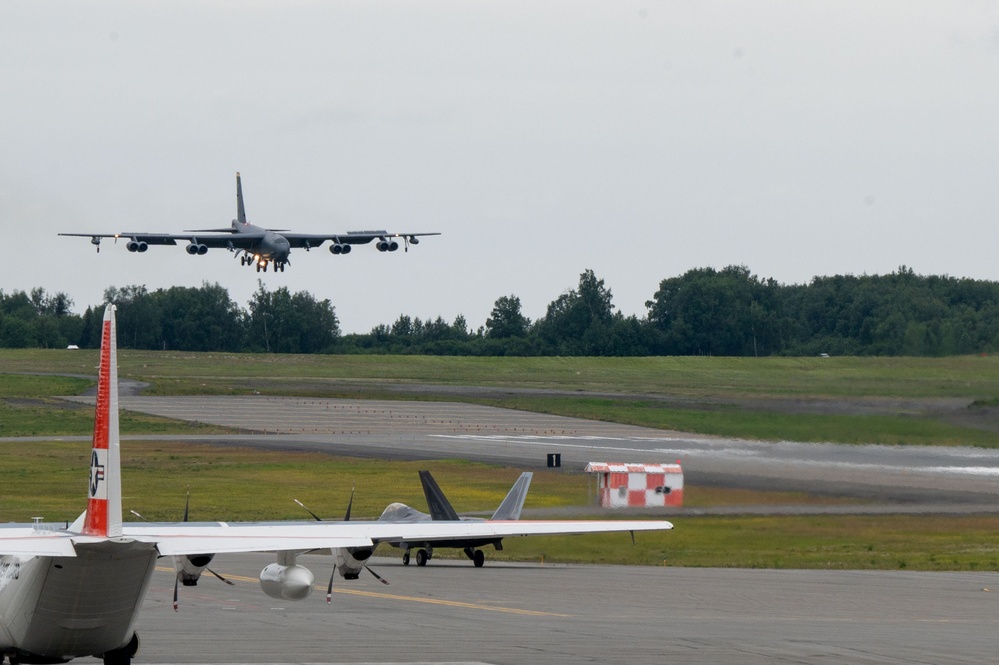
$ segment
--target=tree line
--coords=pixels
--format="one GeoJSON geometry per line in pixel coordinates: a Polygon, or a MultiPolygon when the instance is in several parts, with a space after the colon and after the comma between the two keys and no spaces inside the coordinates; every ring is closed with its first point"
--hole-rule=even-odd
{"type": "MultiPolygon", "coordinates": [[[[473,330],[462,315],[450,321],[401,315],[394,323],[378,325],[366,334],[342,334],[333,304],[303,291],[292,294],[284,286],[269,292],[262,282],[244,309],[217,283],[148,291],[143,285],[106,289],[103,301],[116,303],[119,344],[122,348],[235,352],[554,356],[633,356],[678,355],[761,356],[780,355],[889,355],[934,356],[992,352],[999,348],[999,282],[940,276],[921,276],[904,266],[887,275],[815,277],[808,283],[787,285],[753,275],[745,265],[720,269],[698,268],[661,281],[641,318],[614,310],[610,288],[590,270],[583,271],[577,284],[547,305],[545,315],[533,321],[523,315],[520,299],[514,294],[498,297],[485,324],[473,330]]],[[[0,348],[63,348],[70,344],[93,348],[99,345],[103,305],[88,307],[81,316],[72,312],[72,301],[64,294],[35,289],[30,292],[0,293],[0,348]]]]}

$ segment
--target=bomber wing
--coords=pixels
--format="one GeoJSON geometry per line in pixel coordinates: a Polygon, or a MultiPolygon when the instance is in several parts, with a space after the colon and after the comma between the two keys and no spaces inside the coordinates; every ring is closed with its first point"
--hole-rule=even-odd
{"type": "Polygon", "coordinates": [[[60,233],[59,236],[90,237],[93,244],[100,244],[98,239],[110,238],[143,243],[150,245],[176,245],[180,242],[204,245],[211,248],[249,249],[264,238],[264,233],[219,234],[215,232],[202,231],[177,234],[169,234],[142,232],[124,232],[111,234],[91,233],[60,233]]]}
{"type": "Polygon", "coordinates": [[[85,237],[90,237],[92,244],[99,245],[100,239],[107,238],[130,240],[140,241],[150,245],[176,245],[177,235],[140,232],[142,233],[102,233],[59,233],[60,236],[85,237]]]}
{"type": "Polygon", "coordinates": [[[419,237],[441,235],[437,232],[399,233],[382,230],[372,231],[352,231],[344,233],[315,234],[297,233],[288,232],[280,234],[288,240],[292,248],[311,248],[318,247],[327,241],[340,245],[368,244],[376,240],[386,242],[390,244],[394,241],[398,246],[398,240],[392,239],[401,239],[406,247],[411,244],[419,244],[419,237]]]}

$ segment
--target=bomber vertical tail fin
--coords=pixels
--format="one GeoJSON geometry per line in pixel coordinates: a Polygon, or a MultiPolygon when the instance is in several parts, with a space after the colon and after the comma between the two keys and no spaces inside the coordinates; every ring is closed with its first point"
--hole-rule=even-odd
{"type": "Polygon", "coordinates": [[[236,186],[237,208],[237,216],[236,223],[244,225],[247,223],[245,212],[241,183],[241,177],[239,171],[236,174],[236,186]]]}
{"type": "Polygon", "coordinates": [[[107,537],[120,537],[122,532],[120,460],[116,340],[114,305],[110,304],[106,307],[102,327],[102,339],[100,353],[100,363],[91,459],[88,503],[82,531],[88,535],[107,537]]]}
{"type": "Polygon", "coordinates": [[[458,521],[460,518],[432,476],[429,471],[419,471],[419,474],[432,519],[444,521],[458,521]]]}
{"type": "Polygon", "coordinates": [[[520,476],[490,519],[495,520],[518,520],[520,516],[529,488],[533,475],[531,472],[524,472],[520,476]]]}

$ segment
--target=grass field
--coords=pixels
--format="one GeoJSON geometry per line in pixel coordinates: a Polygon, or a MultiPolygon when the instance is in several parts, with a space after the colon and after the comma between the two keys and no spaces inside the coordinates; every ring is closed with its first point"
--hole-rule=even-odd
{"type": "Polygon", "coordinates": [[[670,565],[674,566],[806,569],[854,569],[956,571],[999,571],[999,516],[976,517],[960,516],[836,516],[706,517],[674,517],[675,529],[665,534],[637,534],[634,547],[627,537],[524,538],[505,541],[503,552],[488,552],[488,557],[521,560],[573,561],[670,565]]]}
{"type": "Polygon", "coordinates": [[[686,409],[666,407],[660,403],[642,400],[626,400],[585,397],[513,397],[501,399],[471,399],[467,400],[490,405],[663,429],[719,436],[768,440],[808,442],[866,443],[888,445],[961,445],[985,447],[999,447],[999,433],[952,424],[933,417],[906,415],[807,414],[757,410],[726,406],[710,409],[686,409]]]}
{"type": "MultiPolygon", "coordinates": [[[[322,356],[124,351],[119,354],[120,376],[152,383],[146,394],[170,395],[251,393],[331,397],[456,400],[704,434],[755,439],[903,445],[965,445],[999,448],[999,415],[992,414],[999,399],[999,359],[993,357],[913,358],[476,358],[408,356],[322,356]],[[397,393],[392,388],[411,384],[488,387],[496,390],[488,397],[458,392],[397,393]],[[903,409],[894,405],[899,400],[932,400],[942,398],[956,401],[956,406],[903,409]],[[787,400],[835,405],[824,412],[788,409],[787,400]],[[560,393],[530,395],[502,393],[504,388],[530,388],[560,393]]],[[[94,373],[96,351],[35,350],[0,350],[0,364],[6,372],[94,373]]],[[[23,376],[25,390],[42,391],[44,382],[52,380],[48,395],[79,392],[85,381],[23,376]]],[[[42,427],[34,425],[21,431],[68,435],[72,424],[59,415],[42,427]]],[[[0,375],[0,400],[18,392],[2,385],[16,375],[0,375]]]]}
{"type": "MultiPolygon", "coordinates": [[[[398,382],[550,388],[577,391],[694,396],[765,395],[797,396],[954,397],[989,400],[999,397],[999,357],[966,356],[942,358],[763,358],[665,357],[641,358],[481,358],[418,356],[348,356],[158,352],[119,350],[119,375],[154,382],[154,394],[198,394],[256,389],[261,381],[278,389],[287,381],[303,390],[334,391],[338,381],[398,382]]],[[[0,366],[6,372],[44,372],[95,375],[97,351],[23,350],[0,349],[0,366]]]]}
{"type": "MultiPolygon", "coordinates": [[[[292,501],[297,498],[322,517],[341,518],[354,486],[353,516],[375,517],[393,500],[426,510],[416,471],[429,467],[459,512],[492,512],[518,475],[520,470],[462,461],[392,462],[331,457],[326,455],[249,450],[178,443],[129,442],[123,445],[123,497],[126,514],[133,509],[149,520],[179,520],[189,488],[192,520],[308,519],[308,515],[292,501]]],[[[671,518],[677,528],[664,534],[638,534],[634,546],[627,535],[617,534],[554,538],[506,538],[503,552],[486,552],[493,559],[689,566],[940,570],[999,570],[999,516],[971,517],[935,516],[746,516],[686,517],[681,514],[671,518]]],[[[72,521],[85,506],[89,445],[56,441],[30,444],[0,444],[0,471],[18,491],[2,493],[0,518],[22,522],[41,515],[51,522],[72,521]]],[[[589,503],[589,480],[585,475],[556,472],[536,472],[526,506],[530,509],[564,509],[589,503]]],[[[686,488],[687,506],[836,503],[802,494],[686,488]]],[[[434,556],[462,558],[461,552],[439,549],[434,556]]],[[[383,545],[379,553],[398,556],[398,551],[383,545]]]]}
{"type": "MultiPolygon", "coordinates": [[[[0,437],[50,436],[57,435],[87,435],[92,431],[94,408],[90,406],[72,403],[52,397],[52,395],[73,395],[84,390],[93,383],[85,379],[62,377],[0,374],[0,437]]],[[[194,423],[183,422],[139,413],[123,411],[120,415],[122,431],[139,434],[184,433],[225,433],[224,428],[194,423]]]]}

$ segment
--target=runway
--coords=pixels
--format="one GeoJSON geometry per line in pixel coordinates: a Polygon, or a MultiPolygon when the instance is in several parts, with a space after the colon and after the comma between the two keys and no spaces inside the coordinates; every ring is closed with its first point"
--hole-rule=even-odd
{"type": "Polygon", "coordinates": [[[171,611],[173,573],[160,564],[138,622],[143,647],[136,662],[167,663],[487,663],[495,665],[602,663],[701,663],[747,665],[780,662],[807,664],[983,663],[995,660],[995,636],[999,626],[999,580],[994,573],[960,573],[734,570],[487,563],[481,570],[464,563],[432,561],[426,568],[403,567],[398,559],[374,559],[372,565],[392,583],[384,587],[369,576],[350,582],[337,578],[332,607],[325,604],[325,586],[332,563],[330,557],[308,556],[301,561],[316,574],[317,587],[312,597],[297,603],[273,600],[263,594],[255,579],[272,556],[218,556],[213,568],[238,580],[234,588],[207,577],[194,588],[181,588],[180,612],[171,611]]]}
{"type": "Polygon", "coordinates": [[[351,400],[253,396],[225,397],[158,397],[124,396],[120,403],[125,409],[241,429],[242,434],[221,436],[141,437],[149,440],[174,438],[225,445],[328,452],[334,454],[397,459],[462,458],[528,468],[544,466],[547,453],[560,453],[564,469],[579,471],[590,461],[665,462],[682,461],[688,484],[816,492],[865,498],[888,504],[934,504],[999,509],[999,450],[956,447],[917,447],[752,441],[695,435],[459,403],[351,400]]]}

